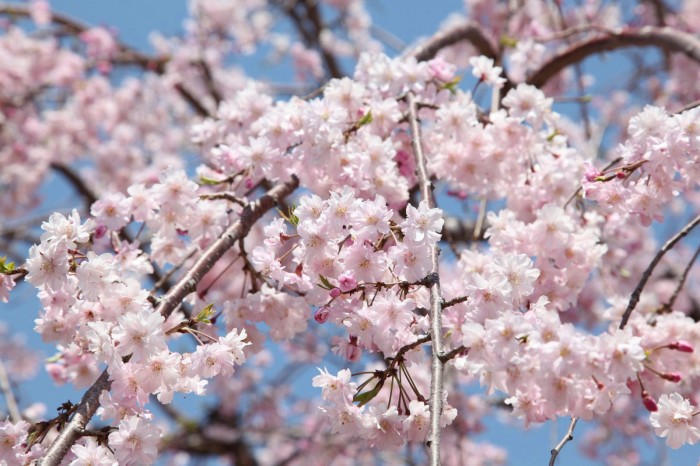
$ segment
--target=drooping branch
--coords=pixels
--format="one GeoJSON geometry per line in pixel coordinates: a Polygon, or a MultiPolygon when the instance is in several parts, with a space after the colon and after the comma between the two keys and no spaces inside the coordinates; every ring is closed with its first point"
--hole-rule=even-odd
{"type": "Polygon", "coordinates": [[[651,276],[655,268],[663,257],[678,241],[684,237],[700,223],[700,215],[698,215],[674,236],[665,243],[655,256],[643,274],[641,279],[631,296],[626,310],[623,315],[619,328],[624,329],[632,313],[639,301],[642,292],[647,282],[651,276]]]}
{"type": "Polygon", "coordinates": [[[550,459],[549,466],[554,466],[556,459],[558,455],[561,451],[565,444],[572,440],[573,440],[573,433],[578,420],[578,418],[574,417],[571,420],[569,427],[565,435],[557,445],[556,447],[551,450],[551,455],[550,459]]]}
{"type": "MultiPolygon", "coordinates": [[[[182,277],[178,281],[161,300],[156,310],[165,316],[173,312],[185,297],[196,289],[197,285],[204,276],[226,252],[240,239],[246,236],[256,221],[276,205],[279,201],[293,192],[299,186],[299,179],[293,175],[291,180],[275,186],[260,198],[253,202],[242,211],[239,219],[224,232],[202,255],[188,272],[182,277]]],[[[39,466],[54,466],[58,465],[71,447],[81,435],[87,424],[99,406],[99,396],[102,391],[110,389],[111,383],[106,369],[91,387],[86,392],[78,406],[76,412],[70,422],[66,425],[39,462],[39,466]]]]}
{"type": "Polygon", "coordinates": [[[665,51],[683,53],[691,59],[700,64],[700,40],[690,34],[667,27],[646,26],[639,29],[627,30],[616,33],[611,33],[590,39],[577,42],[562,52],[556,55],[531,75],[527,82],[532,85],[541,88],[553,77],[569,66],[580,63],[588,57],[596,54],[634,47],[655,47],[665,51]]]}
{"type": "Polygon", "coordinates": [[[21,421],[21,416],[7,372],[3,362],[0,358],[0,391],[4,396],[7,409],[10,419],[14,423],[21,421]]]}
{"type": "MultiPolygon", "coordinates": [[[[139,51],[123,43],[119,42],[117,55],[110,60],[113,64],[130,65],[135,65],[155,71],[160,72],[168,59],[164,57],[154,57],[139,51]]],[[[72,36],[78,36],[82,33],[90,29],[90,26],[70,16],[57,12],[51,11],[51,22],[56,25],[60,26],[66,33],[72,36]]],[[[0,3],[0,15],[31,18],[31,8],[26,5],[15,3],[0,3]]]]}
{"type": "Polygon", "coordinates": [[[675,302],[680,294],[687,279],[688,275],[700,253],[700,247],[699,245],[692,257],[688,263],[681,276],[674,292],[667,302],[661,307],[661,310],[670,312],[674,306],[675,302]]]}
{"type": "MultiPolygon", "coordinates": [[[[430,454],[430,466],[440,466],[440,419],[443,407],[442,399],[443,385],[443,361],[444,353],[442,333],[442,298],[438,272],[439,260],[438,262],[439,246],[436,244],[430,248],[431,268],[429,275],[430,280],[427,286],[430,293],[430,333],[433,345],[431,359],[430,429],[428,439],[430,454]]],[[[408,113],[412,144],[416,165],[416,170],[422,199],[427,202],[430,208],[436,208],[432,184],[428,174],[426,157],[423,152],[420,127],[418,119],[415,95],[411,92],[407,93],[408,113]]]]}

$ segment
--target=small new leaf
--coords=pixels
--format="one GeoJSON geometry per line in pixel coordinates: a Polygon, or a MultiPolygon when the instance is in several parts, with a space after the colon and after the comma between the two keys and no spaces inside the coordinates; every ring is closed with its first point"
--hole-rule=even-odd
{"type": "Polygon", "coordinates": [[[325,276],[321,274],[319,274],[319,278],[321,282],[321,283],[316,285],[320,287],[328,290],[332,290],[336,286],[333,286],[325,276]]]}
{"type": "Polygon", "coordinates": [[[297,206],[291,205],[288,207],[288,211],[286,214],[280,210],[278,208],[277,210],[281,217],[283,218],[292,225],[292,226],[297,227],[299,222],[299,218],[294,214],[296,207],[297,206]]]}
{"type": "Polygon", "coordinates": [[[371,123],[373,120],[372,113],[370,109],[362,118],[358,121],[357,126],[359,128],[366,125],[371,123]]]}
{"type": "Polygon", "coordinates": [[[357,394],[353,397],[353,402],[358,402],[358,407],[361,407],[370,401],[378,395],[384,383],[384,378],[380,378],[372,389],[363,393],[357,394]]]}
{"type": "Polygon", "coordinates": [[[199,181],[201,185],[215,185],[219,184],[223,182],[223,180],[218,180],[201,175],[200,174],[199,181]]]}
{"type": "Polygon", "coordinates": [[[457,87],[463,78],[461,76],[457,76],[450,81],[446,83],[442,84],[441,88],[450,91],[453,95],[456,91],[457,87]]]}
{"type": "Polygon", "coordinates": [[[7,262],[7,258],[5,257],[0,257],[0,273],[6,273],[6,274],[11,272],[15,269],[15,265],[14,262],[7,262]]]}
{"type": "Polygon", "coordinates": [[[195,322],[207,323],[211,323],[211,317],[217,312],[213,309],[214,303],[211,303],[201,310],[195,318],[195,322]]]}

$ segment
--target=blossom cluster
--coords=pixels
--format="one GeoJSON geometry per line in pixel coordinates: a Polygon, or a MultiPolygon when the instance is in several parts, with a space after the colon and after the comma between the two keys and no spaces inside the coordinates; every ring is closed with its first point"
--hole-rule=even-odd
{"type": "MultiPolygon", "coordinates": [[[[262,463],[371,461],[366,445],[390,455],[408,443],[426,441],[432,416],[437,416],[445,439],[444,464],[503,464],[503,451],[468,440],[483,429],[489,402],[462,389],[479,383],[488,395],[496,393],[527,424],[568,416],[599,422],[590,452],[603,443],[601,432],[656,432],[673,448],[700,440],[696,403],[700,376],[700,327],[691,314],[698,291],[681,289],[688,271],[678,267],[680,253],[663,263],[665,273],[652,277],[625,329],[618,328],[625,307],[657,247],[647,227],[680,198],[697,203],[700,132],[698,107],[674,114],[650,105],[628,120],[612,111],[616,98],[602,105],[609,121],[628,126],[610,169],[596,169],[583,131],[556,110],[554,95],[563,95],[570,84],[564,74],[537,88],[531,74],[553,56],[561,25],[568,24],[567,34],[615,34],[622,17],[617,5],[599,5],[569,19],[528,0],[519,11],[508,11],[506,2],[466,1],[472,16],[491,29],[472,45],[457,44],[422,62],[409,53],[395,59],[381,53],[362,1],[291,2],[192,0],[183,38],[154,38],[162,60],[145,58],[120,45],[115,31],[100,27],[81,30],[74,52],[57,41],[9,25],[0,40],[0,54],[19,58],[0,67],[0,155],[2,159],[0,214],[11,216],[38,201],[38,188],[51,170],[71,178],[90,204],[89,213],[54,213],[41,226],[43,233],[17,270],[0,261],[0,301],[7,302],[22,279],[35,287],[42,307],[34,329],[58,350],[45,366],[55,383],[91,387],[104,367],[110,384],[100,395],[98,415],[111,426],[98,441],[84,437],[70,449],[70,465],[153,464],[159,449],[178,442],[148,409],[150,400],[170,405],[178,394],[221,395],[201,429],[182,429],[226,450],[261,453],[262,463]],[[227,54],[271,49],[273,60],[289,55],[301,82],[336,76],[306,98],[274,99],[272,85],[247,78],[229,65],[227,54]],[[445,377],[442,413],[430,413],[431,308],[442,307],[445,377]],[[335,375],[324,368],[310,383],[320,390],[321,403],[289,397],[299,361],[320,366],[340,361],[335,375]],[[294,17],[304,7],[319,43],[293,39],[274,23],[273,6],[294,17]],[[480,205],[473,228],[463,238],[450,231],[447,217],[476,203],[480,205]],[[142,80],[128,78],[117,84],[109,75],[121,60],[149,69],[142,80]],[[26,106],[42,88],[68,95],[60,105],[26,106]],[[202,160],[193,178],[179,152],[197,150],[202,160]],[[448,193],[435,206],[417,195],[433,185],[448,193]],[[302,419],[308,439],[285,430],[284,418],[302,419]],[[416,175],[415,146],[426,151],[428,175],[416,175]],[[502,56],[488,56],[489,34],[503,38],[502,56]],[[93,153],[93,166],[73,173],[67,165],[93,153]],[[304,188],[298,195],[272,196],[274,189],[285,184],[304,188]],[[358,61],[353,75],[342,77],[340,56],[358,61]],[[313,19],[326,10],[338,15],[332,29],[313,19]],[[477,80],[470,93],[458,85],[461,71],[477,80]],[[272,199],[281,214],[263,217],[262,206],[272,199]],[[433,302],[427,288],[439,282],[443,299],[433,302]],[[228,241],[227,249],[202,267],[212,252],[228,241]],[[650,411],[649,423],[640,422],[638,412],[650,411]],[[484,94],[491,94],[492,105],[483,108],[484,94]],[[430,273],[439,251],[439,273],[430,273]]],[[[42,456],[49,442],[35,442],[37,425],[15,419],[0,422],[0,464],[24,464],[42,456]]],[[[15,341],[0,345],[0,357],[18,379],[36,363],[15,341]]],[[[675,95],[691,100],[694,75],[675,68],[669,74],[675,95]]],[[[39,26],[51,24],[47,3],[36,0],[31,13],[39,26]]],[[[649,7],[639,5],[639,24],[653,23],[649,7]]],[[[664,20],[681,30],[693,28],[672,15],[664,20]]]]}

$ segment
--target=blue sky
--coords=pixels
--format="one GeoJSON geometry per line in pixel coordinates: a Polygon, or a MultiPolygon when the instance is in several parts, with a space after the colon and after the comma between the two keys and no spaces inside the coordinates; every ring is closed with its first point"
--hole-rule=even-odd
{"type": "MultiPolygon", "coordinates": [[[[90,24],[116,27],[121,40],[142,50],[152,51],[147,37],[155,29],[167,36],[182,32],[182,23],[187,11],[186,2],[177,0],[121,0],[117,1],[95,0],[52,0],[52,6],[58,11],[65,12],[90,24]]],[[[432,34],[451,11],[462,11],[463,2],[455,0],[442,0],[434,2],[415,0],[367,0],[376,24],[408,43],[419,37],[432,34]]],[[[559,441],[568,426],[568,420],[563,419],[524,431],[513,427],[506,427],[492,419],[488,421],[489,432],[479,437],[509,450],[510,464],[523,466],[548,464],[550,447],[559,441]]],[[[42,343],[37,335],[31,331],[38,308],[38,303],[33,297],[33,289],[23,286],[14,291],[11,304],[0,304],[0,319],[8,322],[13,331],[26,334],[31,346],[43,348],[44,356],[50,356],[52,348],[42,343]]],[[[77,402],[82,393],[67,387],[45,389],[54,386],[43,372],[38,379],[22,386],[21,403],[25,407],[33,401],[42,401],[48,405],[48,415],[53,415],[52,410],[67,398],[77,402]]],[[[583,421],[578,425],[574,441],[565,447],[557,464],[573,466],[590,466],[598,463],[586,460],[577,449],[576,441],[587,428],[583,421]]],[[[660,461],[654,448],[647,450],[647,464],[684,465],[697,463],[698,450],[691,447],[686,447],[680,451],[672,453],[665,464],[660,461]]],[[[610,66],[599,61],[593,63],[594,72],[609,72],[610,66]]],[[[247,70],[253,77],[262,72],[262,67],[247,70]]],[[[47,192],[57,192],[60,186],[53,183],[47,192]]],[[[275,80],[283,79],[284,75],[271,77],[275,80]]],[[[309,379],[316,374],[304,373],[309,379]]]]}

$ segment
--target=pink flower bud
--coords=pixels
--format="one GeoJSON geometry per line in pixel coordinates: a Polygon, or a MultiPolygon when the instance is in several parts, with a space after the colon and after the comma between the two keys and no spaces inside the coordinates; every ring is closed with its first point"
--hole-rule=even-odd
{"type": "Polygon", "coordinates": [[[694,348],[691,343],[686,341],[680,340],[668,344],[667,346],[669,349],[676,350],[681,352],[690,353],[694,353],[694,348]]]}
{"type": "Polygon", "coordinates": [[[103,237],[106,233],[108,228],[104,225],[99,225],[95,228],[94,233],[94,237],[95,239],[99,239],[103,237]]]}
{"type": "Polygon", "coordinates": [[[254,186],[253,180],[249,178],[248,177],[245,181],[245,188],[249,190],[253,188],[254,186]]]}
{"type": "Polygon", "coordinates": [[[619,179],[624,179],[628,176],[627,175],[624,171],[620,171],[616,173],[616,177],[619,179]]]}
{"type": "Polygon", "coordinates": [[[330,313],[328,308],[324,306],[324,307],[319,308],[314,314],[314,318],[317,323],[321,324],[325,323],[328,319],[330,313]]]}
{"type": "Polygon", "coordinates": [[[648,395],[642,399],[643,403],[643,404],[648,411],[653,412],[657,411],[659,409],[658,408],[657,404],[653,398],[648,395]]]}
{"type": "Polygon", "coordinates": [[[676,383],[681,382],[682,378],[681,374],[674,372],[668,372],[666,373],[662,373],[661,376],[663,379],[676,383]]]}
{"type": "Polygon", "coordinates": [[[341,295],[341,290],[337,287],[330,290],[330,295],[332,298],[336,298],[341,295]]]}
{"type": "Polygon", "coordinates": [[[585,179],[589,182],[593,182],[597,180],[595,179],[600,176],[601,173],[598,170],[598,169],[591,164],[586,162],[585,166],[586,168],[584,174],[585,179]]]}
{"type": "Polygon", "coordinates": [[[361,358],[362,354],[362,350],[357,345],[353,344],[349,344],[346,348],[346,358],[351,362],[355,362],[359,360],[361,358]]]}

